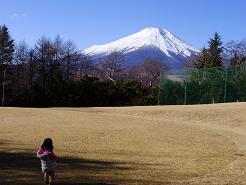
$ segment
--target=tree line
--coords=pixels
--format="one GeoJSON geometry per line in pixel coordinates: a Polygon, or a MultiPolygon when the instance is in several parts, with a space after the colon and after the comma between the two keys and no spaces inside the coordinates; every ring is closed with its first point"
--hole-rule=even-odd
{"type": "Polygon", "coordinates": [[[34,46],[30,47],[23,41],[19,43],[15,43],[11,37],[7,26],[3,25],[0,29],[0,80],[1,88],[0,92],[2,103],[7,106],[28,106],[37,107],[60,106],[111,106],[156,104],[158,94],[157,85],[153,85],[152,82],[157,80],[162,62],[151,59],[147,59],[135,69],[128,69],[124,67],[123,56],[121,53],[117,52],[112,53],[100,62],[93,61],[90,57],[82,54],[71,40],[65,41],[58,35],[53,40],[46,37],[40,38],[34,46]]]}
{"type": "Polygon", "coordinates": [[[219,34],[215,33],[208,43],[208,47],[204,47],[198,55],[188,60],[184,63],[184,67],[189,69],[183,81],[166,80],[159,86],[160,81],[163,76],[168,75],[168,67],[161,61],[149,58],[144,60],[141,64],[127,69],[123,63],[124,59],[122,54],[115,51],[99,62],[93,60],[88,56],[83,55],[76,47],[72,40],[64,41],[59,35],[52,39],[45,37],[40,38],[32,48],[23,41],[16,44],[11,37],[7,26],[3,25],[0,29],[0,92],[2,103],[6,106],[48,107],[51,106],[114,106],[137,105],[155,105],[159,101],[160,104],[183,104],[206,103],[227,101],[246,100],[245,86],[246,72],[245,68],[246,62],[246,40],[223,43],[219,34]],[[163,74],[160,78],[160,70],[163,74]],[[226,88],[224,81],[227,80],[226,88]],[[230,89],[226,92],[224,88],[230,89]]]}

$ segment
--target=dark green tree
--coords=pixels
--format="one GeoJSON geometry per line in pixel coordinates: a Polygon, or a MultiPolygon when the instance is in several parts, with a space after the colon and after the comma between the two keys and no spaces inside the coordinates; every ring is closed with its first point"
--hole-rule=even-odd
{"type": "MultiPolygon", "coordinates": [[[[2,93],[2,88],[4,77],[4,72],[7,68],[9,66],[13,63],[12,62],[14,51],[14,40],[12,40],[9,34],[8,28],[4,25],[2,26],[0,26],[0,82],[1,91],[2,93]]],[[[1,92],[1,96],[2,96],[2,94],[1,92]]]]}
{"type": "Polygon", "coordinates": [[[210,69],[212,67],[219,67],[223,66],[222,56],[223,48],[222,43],[223,45],[223,43],[219,34],[216,32],[214,35],[214,37],[210,39],[209,44],[208,53],[209,51],[209,65],[210,69]]]}

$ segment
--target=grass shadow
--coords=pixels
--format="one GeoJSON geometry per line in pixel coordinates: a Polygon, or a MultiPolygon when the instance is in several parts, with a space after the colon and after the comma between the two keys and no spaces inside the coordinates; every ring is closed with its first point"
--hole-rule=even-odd
{"type": "MultiPolygon", "coordinates": [[[[152,182],[147,182],[143,180],[129,179],[125,179],[124,174],[128,174],[133,171],[136,165],[140,166],[143,164],[125,163],[121,163],[112,161],[96,160],[85,159],[81,158],[65,157],[60,157],[58,162],[58,166],[56,172],[57,176],[57,180],[56,185],[106,185],[129,184],[162,184],[164,183],[152,182]]],[[[33,151],[29,149],[25,151],[23,146],[21,144],[18,151],[18,147],[6,149],[9,144],[12,144],[5,141],[0,141],[0,185],[39,185],[43,184],[43,175],[40,168],[40,160],[36,158],[36,155],[34,149],[33,151]]],[[[165,184],[169,184],[167,181],[165,184]]]]}
{"type": "MultiPolygon", "coordinates": [[[[93,185],[115,185],[115,182],[101,182],[103,179],[92,177],[92,174],[100,174],[106,171],[119,170],[126,170],[129,168],[118,167],[114,162],[94,160],[60,157],[56,174],[57,173],[58,178],[57,185],[86,185],[84,184],[93,185]],[[59,174],[66,175],[67,172],[68,177],[63,177],[59,178],[59,174]],[[79,173],[75,172],[79,171],[79,173]]],[[[35,156],[35,154],[25,153],[24,152],[18,153],[4,152],[0,152],[0,165],[1,169],[0,174],[0,184],[9,185],[7,184],[16,185],[42,184],[42,174],[40,170],[40,161],[35,156]]]]}

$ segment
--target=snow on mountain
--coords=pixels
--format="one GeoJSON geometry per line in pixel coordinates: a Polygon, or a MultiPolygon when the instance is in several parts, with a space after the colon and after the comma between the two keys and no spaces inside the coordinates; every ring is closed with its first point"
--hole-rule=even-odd
{"type": "Polygon", "coordinates": [[[159,28],[155,28],[151,27],[143,30],[139,32],[118,40],[108,44],[102,45],[96,45],[82,51],[82,53],[90,56],[93,60],[101,59],[107,56],[113,52],[121,52],[124,56],[124,61],[127,66],[133,66],[139,63],[143,62],[144,59],[148,58],[152,58],[160,60],[167,63],[173,68],[179,68],[186,59],[195,55],[200,51],[194,48],[188,44],[187,44],[170,32],[165,29],[159,28]]]}

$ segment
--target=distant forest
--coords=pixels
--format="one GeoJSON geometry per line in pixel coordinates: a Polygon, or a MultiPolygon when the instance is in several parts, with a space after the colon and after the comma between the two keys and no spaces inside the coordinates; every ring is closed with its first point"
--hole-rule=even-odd
{"type": "MultiPolygon", "coordinates": [[[[25,42],[15,43],[6,25],[0,27],[0,93],[3,106],[40,107],[48,107],[65,106],[69,107],[98,106],[122,106],[145,105],[156,105],[158,101],[160,75],[160,71],[167,71],[169,67],[165,66],[165,61],[160,61],[149,58],[145,60],[140,64],[131,68],[126,68],[122,62],[122,54],[114,52],[100,62],[93,61],[90,57],[84,55],[77,49],[72,41],[64,41],[59,35],[53,39],[41,37],[33,47],[29,47],[25,42]]],[[[220,67],[226,65],[233,65],[246,64],[246,41],[233,41],[223,44],[219,35],[216,33],[212,39],[210,39],[208,48],[203,48],[198,56],[184,63],[184,67],[203,69],[206,68],[220,67]]]]}

